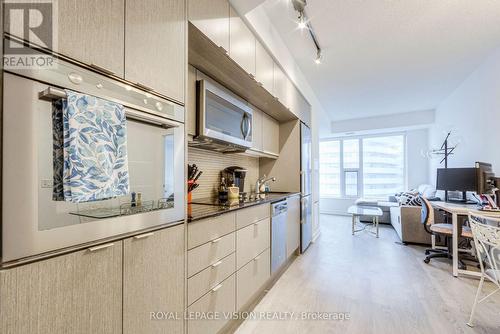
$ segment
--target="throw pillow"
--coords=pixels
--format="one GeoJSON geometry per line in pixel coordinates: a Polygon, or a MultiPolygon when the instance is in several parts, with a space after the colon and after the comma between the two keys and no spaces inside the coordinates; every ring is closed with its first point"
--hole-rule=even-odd
{"type": "Polygon", "coordinates": [[[401,206],[421,206],[422,204],[420,197],[420,195],[416,192],[404,192],[398,197],[398,201],[401,206]]]}

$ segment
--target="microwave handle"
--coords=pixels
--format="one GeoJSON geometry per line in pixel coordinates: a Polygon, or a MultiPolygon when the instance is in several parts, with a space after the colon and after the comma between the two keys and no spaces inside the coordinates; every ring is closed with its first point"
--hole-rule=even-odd
{"type": "Polygon", "coordinates": [[[245,141],[251,132],[251,119],[249,118],[247,113],[245,113],[243,117],[241,125],[241,129],[243,134],[245,141]],[[246,128],[243,126],[246,125],[246,128]]]}

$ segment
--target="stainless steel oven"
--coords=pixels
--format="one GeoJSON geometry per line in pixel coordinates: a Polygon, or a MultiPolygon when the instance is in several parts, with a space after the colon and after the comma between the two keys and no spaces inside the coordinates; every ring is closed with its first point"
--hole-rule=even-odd
{"type": "Polygon", "coordinates": [[[206,80],[199,80],[197,83],[197,102],[198,130],[195,140],[206,145],[213,145],[215,149],[220,147],[220,150],[245,150],[252,147],[252,110],[246,101],[238,98],[217,84],[206,80]]]}
{"type": "Polygon", "coordinates": [[[185,211],[184,197],[184,107],[131,86],[125,82],[104,76],[61,60],[55,69],[23,70],[4,74],[2,193],[2,263],[111,238],[183,220],[185,211]],[[141,203],[132,203],[129,195],[100,201],[76,204],[52,199],[53,176],[52,101],[65,97],[64,88],[122,103],[126,109],[128,160],[131,192],[141,193],[141,203]]]}

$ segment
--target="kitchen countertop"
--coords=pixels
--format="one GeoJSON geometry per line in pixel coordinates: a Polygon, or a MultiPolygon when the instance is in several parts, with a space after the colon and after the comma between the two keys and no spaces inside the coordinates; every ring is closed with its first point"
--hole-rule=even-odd
{"type": "MultiPolygon", "coordinates": [[[[257,201],[239,202],[234,205],[222,205],[198,204],[192,203],[188,204],[188,223],[198,220],[216,216],[226,213],[246,208],[257,205],[268,203],[275,202],[300,193],[296,192],[291,192],[287,193],[267,193],[264,197],[257,201]]],[[[207,202],[206,198],[205,200],[199,200],[202,202],[207,202]]]]}

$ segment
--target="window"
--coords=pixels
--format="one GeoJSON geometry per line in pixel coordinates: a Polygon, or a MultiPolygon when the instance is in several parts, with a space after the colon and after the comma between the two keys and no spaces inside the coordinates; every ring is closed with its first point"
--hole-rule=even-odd
{"type": "Polygon", "coordinates": [[[320,142],[320,193],[326,196],[337,197],[341,197],[340,168],[340,141],[336,140],[337,141],[320,142]]]}
{"type": "Polygon", "coordinates": [[[400,134],[381,136],[370,136],[355,138],[325,140],[320,142],[320,194],[324,197],[351,197],[383,198],[401,191],[405,190],[405,136],[400,134]]]}

